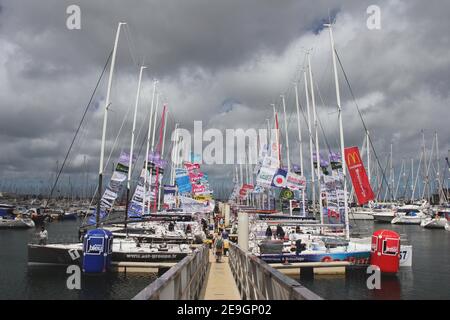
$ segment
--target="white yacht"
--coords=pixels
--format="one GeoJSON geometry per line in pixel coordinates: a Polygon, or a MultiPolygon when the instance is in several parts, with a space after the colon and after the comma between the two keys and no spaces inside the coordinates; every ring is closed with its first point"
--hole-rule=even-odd
{"type": "Polygon", "coordinates": [[[421,225],[421,226],[425,228],[436,229],[445,229],[448,224],[450,220],[450,208],[439,208],[434,211],[434,214],[431,216],[427,216],[426,218],[422,220],[421,225]]]}
{"type": "Polygon", "coordinates": [[[406,205],[398,208],[395,213],[395,217],[392,219],[391,224],[411,224],[420,225],[421,223],[427,216],[424,212],[424,206],[412,205],[406,205]]]}

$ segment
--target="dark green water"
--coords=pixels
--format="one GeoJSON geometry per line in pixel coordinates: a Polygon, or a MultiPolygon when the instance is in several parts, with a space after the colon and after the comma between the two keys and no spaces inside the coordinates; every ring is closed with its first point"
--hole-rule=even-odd
{"type": "Polygon", "coordinates": [[[402,238],[407,238],[407,242],[413,246],[413,260],[411,268],[405,267],[395,276],[383,276],[381,280],[381,290],[368,290],[366,282],[369,275],[363,270],[355,272],[349,272],[344,276],[322,276],[314,279],[300,280],[302,284],[326,299],[450,299],[450,233],[443,230],[429,230],[416,225],[403,225],[377,224],[367,221],[357,221],[359,228],[369,231],[381,229],[391,229],[401,234],[402,238]]]}
{"type": "MultiPolygon", "coordinates": [[[[136,274],[112,273],[105,275],[82,275],[81,284],[81,290],[67,290],[66,282],[68,275],[65,267],[27,267],[27,243],[33,239],[38,229],[20,230],[1,230],[0,232],[0,299],[48,299],[52,300],[59,299],[71,300],[84,299],[130,299],[155,279],[156,274],[136,274]]],[[[77,239],[78,221],[65,221],[61,222],[54,222],[47,224],[49,235],[49,242],[73,242],[77,239]]]]}

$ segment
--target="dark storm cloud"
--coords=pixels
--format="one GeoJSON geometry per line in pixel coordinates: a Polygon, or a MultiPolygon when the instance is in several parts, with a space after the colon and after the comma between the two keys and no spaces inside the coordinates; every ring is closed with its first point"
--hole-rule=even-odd
{"type": "MultiPolygon", "coordinates": [[[[149,67],[144,76],[138,126],[143,128],[138,145],[146,135],[146,112],[150,104],[152,80],[156,76],[160,81],[161,99],[169,103],[169,124],[171,129],[176,121],[189,130],[194,120],[203,120],[205,127],[228,128],[263,125],[272,114],[270,103],[276,103],[280,107],[280,93],[286,93],[292,158],[297,157],[298,151],[292,82],[300,76],[299,86],[302,106],[304,102],[303,84],[300,72],[305,48],[313,48],[312,61],[315,80],[317,84],[316,101],[327,139],[321,138],[322,149],[329,143],[333,149],[337,146],[337,125],[328,32],[320,26],[330,18],[336,19],[335,34],[336,46],[380,155],[385,155],[392,140],[397,158],[417,156],[420,142],[420,129],[425,129],[429,142],[434,130],[439,131],[441,150],[447,150],[450,133],[447,123],[449,70],[450,66],[448,4],[441,2],[425,3],[419,0],[349,1],[246,0],[218,1],[197,0],[183,1],[62,1],[58,0],[26,1],[3,0],[0,5],[0,140],[2,147],[0,176],[8,178],[24,175],[41,178],[54,170],[56,160],[62,161],[90,95],[112,46],[118,21],[126,21],[128,25],[121,34],[114,80],[107,152],[111,149],[125,113],[133,103],[137,83],[138,65],[144,61],[149,67]],[[381,7],[382,29],[371,31],[366,28],[366,7],[376,3],[381,7]],[[66,27],[66,7],[77,3],[81,8],[81,30],[70,31],[66,27]]],[[[85,155],[92,174],[97,167],[107,75],[101,83],[69,161],[68,172],[79,172],[85,155]]],[[[361,145],[364,131],[342,74],[340,78],[347,145],[361,145]]],[[[128,144],[131,118],[129,113],[118,141],[115,155],[128,144]]],[[[212,168],[217,178],[224,178],[227,168],[212,168]]]]}

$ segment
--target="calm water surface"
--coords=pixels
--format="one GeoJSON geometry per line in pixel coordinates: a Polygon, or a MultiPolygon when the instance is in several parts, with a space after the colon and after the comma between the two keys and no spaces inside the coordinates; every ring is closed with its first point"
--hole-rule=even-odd
{"type": "MultiPolygon", "coordinates": [[[[157,275],[148,273],[142,274],[126,273],[112,273],[104,275],[82,275],[81,290],[69,290],[66,286],[66,280],[68,276],[64,267],[27,267],[27,243],[35,238],[38,228],[26,230],[0,230],[0,299],[90,299],[130,299],[155,279],[157,275]]],[[[63,221],[46,224],[49,234],[49,242],[76,242],[79,221],[63,221]]]]}
{"type": "Polygon", "coordinates": [[[380,224],[369,221],[357,221],[357,227],[366,231],[371,231],[381,229],[390,229],[400,233],[402,238],[407,239],[407,243],[413,245],[412,267],[401,268],[399,274],[395,276],[382,276],[381,290],[368,290],[366,284],[367,275],[364,271],[351,272],[341,276],[322,276],[318,278],[299,281],[304,285],[326,299],[450,299],[450,232],[443,230],[433,230],[425,229],[417,225],[402,225],[380,224]]]}

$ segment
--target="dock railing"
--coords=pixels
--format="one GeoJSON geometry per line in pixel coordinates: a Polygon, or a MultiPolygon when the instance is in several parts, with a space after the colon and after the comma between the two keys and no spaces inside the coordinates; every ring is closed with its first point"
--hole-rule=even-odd
{"type": "Polygon", "coordinates": [[[293,279],[283,274],[266,263],[253,254],[245,252],[237,245],[230,242],[229,255],[230,253],[229,263],[235,280],[243,300],[322,300],[322,298],[303,286],[293,279]]]}
{"type": "Polygon", "coordinates": [[[192,254],[187,256],[135,296],[132,300],[194,300],[199,298],[200,292],[206,279],[209,261],[209,250],[207,245],[203,245],[195,250],[192,254]]]}

